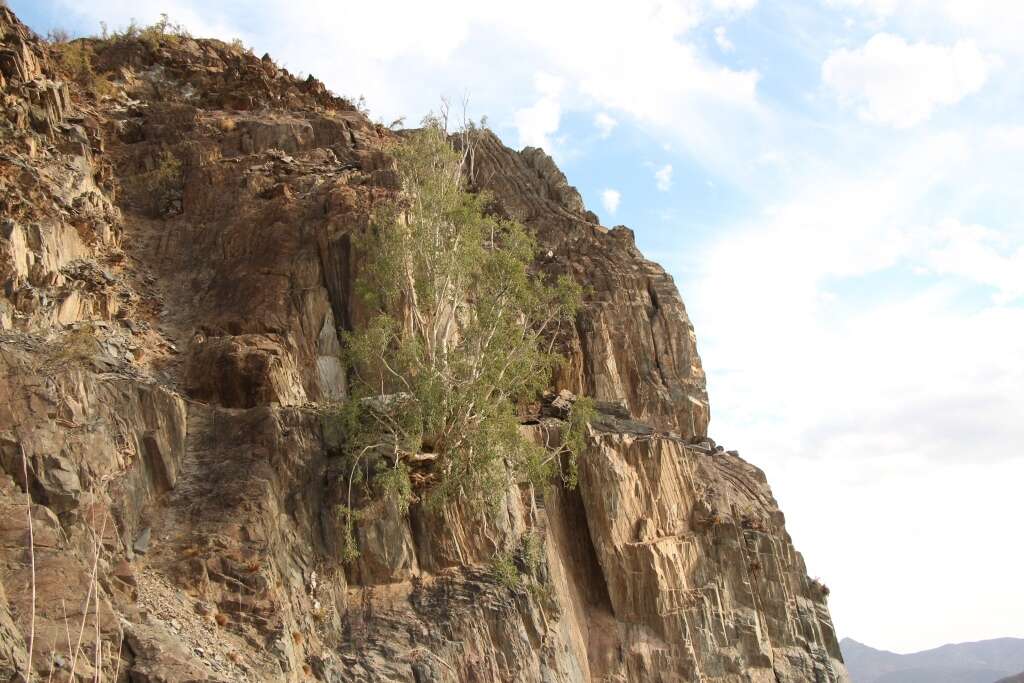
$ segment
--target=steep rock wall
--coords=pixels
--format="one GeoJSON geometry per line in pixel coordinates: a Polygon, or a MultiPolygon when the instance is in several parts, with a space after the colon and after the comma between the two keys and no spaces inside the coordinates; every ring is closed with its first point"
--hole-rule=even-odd
{"type": "Polygon", "coordinates": [[[693,327],[671,277],[659,265],[644,259],[635,245],[632,231],[622,225],[610,230],[599,225],[596,216],[584,208],[581,197],[542,149],[528,148],[518,153],[502,145],[495,135],[486,132],[478,138],[473,156],[472,185],[494,194],[502,211],[529,227],[537,237],[543,252],[538,266],[552,273],[569,273],[588,289],[586,304],[577,321],[577,334],[570,351],[568,367],[559,380],[564,386],[598,400],[623,403],[634,416],[658,427],[675,430],[686,437],[706,435],[709,416],[707,395],[693,327]]]}
{"type": "MultiPolygon", "coordinates": [[[[312,403],[344,397],[338,331],[357,326],[362,315],[351,294],[360,263],[350,238],[395,183],[386,147],[391,136],[313,79],[298,81],[272,63],[218,42],[176,37],[86,43],[119,92],[102,100],[67,82],[51,50],[0,6],[0,187],[3,191],[0,266],[0,680],[31,665],[39,676],[93,678],[97,665],[107,679],[142,681],[220,680],[437,681],[847,681],[820,586],[809,580],[761,472],[706,440],[707,398],[693,330],[670,276],[638,253],[628,228],[602,228],[552,162],[540,149],[514,152],[484,131],[474,145],[471,184],[494,193],[498,209],[528,225],[544,249],[536,267],[575,276],[589,291],[556,386],[599,399],[603,413],[592,429],[578,489],[539,491],[511,480],[498,515],[454,503],[440,510],[414,505],[407,516],[386,501],[365,502],[357,532],[362,556],[349,567],[339,562],[340,521],[332,511],[345,497],[345,470],[326,447],[312,403]],[[179,161],[170,187],[154,184],[169,156],[179,161]],[[498,581],[495,562],[511,562],[515,581],[498,581]],[[82,632],[80,656],[67,642],[82,632]]],[[[523,422],[526,434],[544,440],[562,427],[556,416],[544,411],[523,422]]]]}

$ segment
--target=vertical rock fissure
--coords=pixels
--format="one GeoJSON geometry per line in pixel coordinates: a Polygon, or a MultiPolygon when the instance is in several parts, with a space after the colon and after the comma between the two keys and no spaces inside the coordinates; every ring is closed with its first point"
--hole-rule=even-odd
{"type": "Polygon", "coordinates": [[[649,277],[646,281],[646,287],[649,298],[651,302],[651,310],[648,317],[650,323],[647,328],[649,334],[654,355],[654,360],[662,386],[667,389],[670,385],[667,375],[663,366],[662,355],[655,329],[659,324],[661,313],[658,298],[652,281],[649,277]]]}

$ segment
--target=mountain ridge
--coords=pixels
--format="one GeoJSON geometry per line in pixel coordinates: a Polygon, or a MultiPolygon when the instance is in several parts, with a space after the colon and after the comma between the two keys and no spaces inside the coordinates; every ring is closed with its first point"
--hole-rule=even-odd
{"type": "Polygon", "coordinates": [[[1002,638],[949,644],[912,653],[900,654],[871,647],[846,636],[839,642],[853,683],[995,683],[1024,669],[1024,638],[1002,638]]]}

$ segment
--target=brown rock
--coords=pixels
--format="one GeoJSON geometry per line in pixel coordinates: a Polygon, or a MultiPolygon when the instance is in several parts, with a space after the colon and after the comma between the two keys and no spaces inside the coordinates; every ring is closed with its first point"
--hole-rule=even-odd
{"type": "Polygon", "coordinates": [[[569,362],[522,428],[535,439],[554,438],[577,395],[595,398],[600,410],[575,490],[537,491],[510,481],[496,515],[455,500],[437,510],[415,503],[407,516],[387,501],[358,501],[360,559],[346,568],[338,562],[344,465],[332,456],[310,402],[344,399],[346,378],[338,333],[366,320],[353,292],[361,261],[351,234],[366,227],[373,206],[395,189],[394,166],[385,149],[393,133],[372,123],[312,78],[300,82],[272,63],[215,41],[162,37],[155,41],[92,41],[97,66],[125,95],[99,101],[65,82],[47,48],[0,6],[0,95],[16,138],[0,140],[0,182],[5,212],[0,239],[0,680],[24,668],[31,589],[28,513],[31,509],[37,591],[34,669],[46,677],[51,655],[67,656],[65,618],[95,626],[83,596],[99,594],[102,673],[92,671],[93,651],[83,650],[82,676],[112,678],[117,667],[133,681],[252,680],[587,681],[846,682],[823,591],[808,578],[761,472],[707,438],[708,402],[694,331],[670,276],[639,253],[628,227],[604,228],[542,150],[511,151],[486,130],[475,137],[470,182],[493,193],[496,210],[523,221],[543,247],[536,269],[575,277],[590,293],[564,346],[569,362]],[[168,152],[181,164],[173,210],[156,217],[138,212],[146,181],[168,152]],[[29,505],[22,487],[22,456],[28,466],[29,505]],[[145,529],[145,555],[132,552],[145,529]]]}

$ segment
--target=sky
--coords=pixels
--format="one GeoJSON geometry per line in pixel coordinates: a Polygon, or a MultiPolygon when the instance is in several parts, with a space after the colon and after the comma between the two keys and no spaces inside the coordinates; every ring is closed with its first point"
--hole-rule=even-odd
{"type": "Polygon", "coordinates": [[[196,34],[241,40],[296,73],[314,74],[340,95],[365,97],[372,117],[386,124],[403,116],[411,126],[447,97],[487,121],[509,146],[537,145],[550,152],[605,225],[629,224],[642,251],[672,272],[693,320],[708,380],[714,438],[765,470],[810,572],[831,587],[830,607],[838,633],[879,648],[908,652],[955,642],[1024,635],[1024,448],[1024,88],[1024,2],[1017,0],[521,0],[516,2],[391,0],[386,4],[328,0],[131,0],[8,0],[16,12],[41,34],[57,26],[79,35],[166,13],[196,34]]]}

